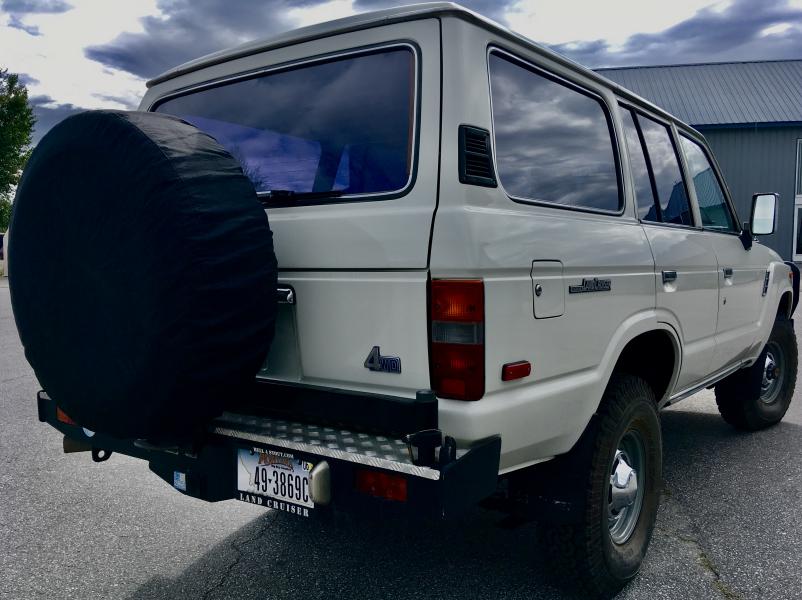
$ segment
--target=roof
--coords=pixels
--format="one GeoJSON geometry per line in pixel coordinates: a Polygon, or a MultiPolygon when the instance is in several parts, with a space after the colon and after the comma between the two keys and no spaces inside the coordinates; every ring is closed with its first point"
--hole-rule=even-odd
{"type": "Polygon", "coordinates": [[[231,49],[219,51],[182,64],[147,82],[149,88],[166,81],[207,67],[235,59],[298,43],[367,28],[412,20],[450,16],[462,19],[545,56],[554,61],[577,71],[611,88],[624,97],[645,104],[658,113],[670,117],[667,112],[603,76],[489,19],[458,4],[450,2],[431,2],[397,7],[363,13],[297,29],[268,38],[249,42],[231,49]]]}
{"type": "Polygon", "coordinates": [[[371,11],[300,28],[262,39],[247,42],[239,46],[209,54],[175,67],[147,82],[147,88],[159,83],[196,70],[236,58],[252,55],[260,52],[305,41],[375,26],[448,14],[461,14],[499,26],[490,20],[453,2],[430,2],[396,7],[382,10],[371,11]]]}
{"type": "Polygon", "coordinates": [[[657,104],[684,121],[695,126],[711,126],[770,124],[794,124],[802,122],[802,60],[715,63],[598,69],[597,72],[657,104]]]}

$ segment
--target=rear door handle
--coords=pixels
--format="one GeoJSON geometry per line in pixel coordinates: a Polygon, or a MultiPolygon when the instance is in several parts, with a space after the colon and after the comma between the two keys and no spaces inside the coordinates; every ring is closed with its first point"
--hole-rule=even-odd
{"type": "Polygon", "coordinates": [[[729,267],[724,267],[723,270],[724,277],[728,279],[732,278],[734,273],[733,268],[729,267]]]}
{"type": "Polygon", "coordinates": [[[663,270],[662,273],[662,280],[664,284],[675,282],[677,279],[677,272],[672,270],[663,270]]]}
{"type": "Polygon", "coordinates": [[[276,299],[279,304],[295,304],[295,293],[293,287],[278,287],[276,291],[276,299]]]}

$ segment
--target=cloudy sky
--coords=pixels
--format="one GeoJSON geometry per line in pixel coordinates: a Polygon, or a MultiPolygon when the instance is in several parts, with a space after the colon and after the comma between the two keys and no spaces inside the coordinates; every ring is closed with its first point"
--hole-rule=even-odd
{"type": "MultiPolygon", "coordinates": [[[[293,28],[374,9],[410,3],[390,0],[0,0],[0,66],[23,75],[38,117],[36,139],[67,114],[86,108],[135,108],[143,92],[145,80],[173,66],[207,53],[293,28]]],[[[590,67],[802,58],[802,0],[515,0],[465,0],[463,4],[590,67]]]]}

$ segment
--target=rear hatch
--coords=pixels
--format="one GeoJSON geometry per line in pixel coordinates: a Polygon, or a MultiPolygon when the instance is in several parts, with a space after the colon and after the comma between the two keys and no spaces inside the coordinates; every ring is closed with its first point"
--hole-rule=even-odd
{"type": "Polygon", "coordinates": [[[182,91],[160,95],[150,109],[178,115],[210,133],[239,159],[267,208],[279,266],[280,305],[276,334],[261,378],[409,396],[429,386],[427,327],[427,267],[432,220],[436,206],[439,151],[440,48],[438,21],[429,19],[374,28],[282,48],[208,68],[206,81],[223,73],[249,73],[208,84],[194,75],[198,85],[179,85],[188,75],[171,84],[182,91]]]}

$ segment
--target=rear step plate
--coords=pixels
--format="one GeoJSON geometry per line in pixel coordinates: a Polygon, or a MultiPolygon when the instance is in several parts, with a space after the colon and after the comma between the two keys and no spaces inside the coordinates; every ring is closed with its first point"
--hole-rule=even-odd
{"type": "MultiPolygon", "coordinates": [[[[413,464],[406,443],[402,440],[384,436],[271,418],[249,416],[232,413],[225,413],[212,422],[211,432],[218,435],[296,451],[301,453],[341,460],[438,481],[442,474],[436,469],[413,464]]],[[[466,451],[457,451],[458,458],[466,451]]]]}

